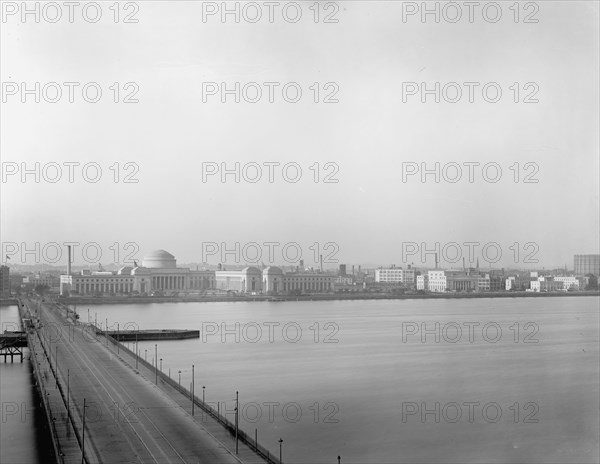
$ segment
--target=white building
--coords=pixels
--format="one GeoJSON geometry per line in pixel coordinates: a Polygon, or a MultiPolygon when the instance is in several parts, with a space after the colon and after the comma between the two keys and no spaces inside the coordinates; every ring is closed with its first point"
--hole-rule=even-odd
{"type": "Polygon", "coordinates": [[[580,281],[574,276],[558,276],[553,278],[557,282],[562,282],[563,284],[563,291],[567,291],[571,289],[575,290],[579,290],[580,286],[580,281]]]}
{"type": "Polygon", "coordinates": [[[140,267],[136,262],[135,267],[125,266],[121,268],[115,273],[109,271],[72,273],[60,276],[60,290],[61,294],[70,293],[82,295],[113,294],[127,294],[131,293],[148,294],[159,291],[164,294],[170,294],[182,292],[192,293],[215,288],[215,273],[211,271],[190,270],[189,268],[180,268],[176,266],[176,260],[174,256],[163,250],[156,250],[144,257],[140,267]]]}
{"type": "Polygon", "coordinates": [[[380,268],[375,271],[375,282],[396,283],[406,283],[413,284],[415,281],[415,273],[414,269],[409,268],[407,269],[393,267],[389,268],[380,268]]]}
{"type": "Polygon", "coordinates": [[[444,271],[438,270],[429,270],[428,273],[428,290],[432,292],[446,292],[447,286],[447,278],[444,271]]]}
{"type": "Polygon", "coordinates": [[[261,293],[263,289],[262,284],[262,274],[261,270],[253,266],[249,266],[241,270],[224,270],[216,271],[215,275],[216,279],[216,288],[221,290],[232,291],[243,293],[261,293]]]}

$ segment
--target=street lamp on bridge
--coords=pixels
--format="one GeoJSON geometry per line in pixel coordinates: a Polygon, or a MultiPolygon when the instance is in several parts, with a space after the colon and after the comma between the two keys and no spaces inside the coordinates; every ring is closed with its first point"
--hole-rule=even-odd
{"type": "Polygon", "coordinates": [[[280,464],[282,463],[282,447],[283,439],[281,438],[278,440],[279,444],[279,458],[280,464]]]}

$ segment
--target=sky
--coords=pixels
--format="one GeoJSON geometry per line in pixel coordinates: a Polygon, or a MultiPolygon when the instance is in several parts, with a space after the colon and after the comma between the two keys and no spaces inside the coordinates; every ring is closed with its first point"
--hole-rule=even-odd
{"type": "Polygon", "coordinates": [[[76,264],[125,262],[158,248],[170,251],[180,263],[200,262],[237,264],[254,260],[269,264],[292,264],[299,249],[306,264],[317,266],[322,253],[326,267],[357,264],[433,265],[436,249],[442,267],[462,266],[462,259],[488,267],[572,267],[574,254],[599,253],[599,3],[579,1],[499,2],[501,17],[493,23],[497,10],[487,2],[470,17],[467,4],[456,2],[463,16],[454,23],[455,11],[444,2],[428,2],[429,8],[440,8],[439,23],[433,14],[421,17],[421,2],[378,1],[284,2],[274,10],[272,23],[266,3],[227,2],[241,14],[220,16],[221,2],[144,1],[119,4],[117,23],[113,2],[100,3],[102,16],[94,23],[95,8],[74,11],[71,23],[68,8],[58,1],[63,15],[39,2],[40,20],[16,10],[22,2],[3,2],[0,36],[0,155],[2,167],[0,231],[3,255],[10,254],[9,264],[67,263],[63,243],[77,241],[76,264]],[[63,254],[57,258],[53,243],[61,244],[63,254]],[[258,7],[263,16],[252,24],[258,7]]]}

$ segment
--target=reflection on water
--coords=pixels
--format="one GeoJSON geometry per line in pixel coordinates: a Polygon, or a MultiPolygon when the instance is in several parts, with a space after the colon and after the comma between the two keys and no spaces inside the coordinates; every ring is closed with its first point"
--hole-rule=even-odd
{"type": "MultiPolygon", "coordinates": [[[[2,416],[0,422],[0,462],[4,464],[44,464],[53,462],[52,444],[38,392],[36,387],[27,349],[23,364],[17,357],[12,364],[9,357],[7,364],[0,357],[0,392],[2,408],[2,416]]],[[[0,308],[1,331],[8,330],[17,330],[18,312],[16,306],[4,307],[0,308]]]]}

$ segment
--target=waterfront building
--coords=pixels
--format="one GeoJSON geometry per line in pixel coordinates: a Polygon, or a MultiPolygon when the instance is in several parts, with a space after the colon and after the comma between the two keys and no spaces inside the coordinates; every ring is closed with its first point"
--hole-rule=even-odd
{"type": "Polygon", "coordinates": [[[393,266],[389,268],[380,268],[375,271],[375,282],[384,283],[401,283],[414,284],[415,280],[415,272],[413,268],[409,265],[407,269],[397,268],[393,266]]]}
{"type": "Polygon", "coordinates": [[[11,292],[21,288],[23,284],[24,278],[23,274],[18,274],[10,272],[9,277],[9,281],[11,292]]]}
{"type": "Polygon", "coordinates": [[[446,290],[454,292],[477,292],[490,291],[491,285],[489,274],[483,274],[476,272],[474,268],[467,270],[453,270],[445,271],[446,279],[446,290]]]}
{"type": "Polygon", "coordinates": [[[509,291],[511,290],[516,291],[527,291],[531,289],[531,282],[538,279],[538,272],[531,272],[529,273],[520,273],[506,278],[506,290],[509,291]]]}
{"type": "Polygon", "coordinates": [[[428,277],[428,285],[427,289],[432,292],[445,292],[447,288],[447,279],[445,273],[445,271],[441,270],[430,270],[427,275],[428,277]]]}
{"type": "Polygon", "coordinates": [[[417,290],[428,290],[429,286],[428,274],[422,274],[417,276],[416,281],[416,286],[417,290]]]}
{"type": "Polygon", "coordinates": [[[557,276],[553,278],[555,281],[564,283],[563,284],[563,290],[567,291],[570,290],[579,290],[580,288],[580,281],[577,277],[573,276],[557,276]]]}
{"type": "Polygon", "coordinates": [[[585,275],[592,274],[596,276],[600,275],[600,254],[588,254],[586,255],[574,255],[574,271],[575,275],[585,275]]]}
{"type": "Polygon", "coordinates": [[[156,250],[144,257],[140,267],[135,261],[133,266],[123,266],[117,272],[103,271],[82,271],[78,273],[69,273],[60,276],[60,294],[72,293],[82,295],[113,294],[148,294],[152,293],[171,294],[182,292],[195,293],[215,288],[215,276],[213,271],[193,270],[177,267],[175,257],[164,250],[156,250]]]}
{"type": "Polygon", "coordinates": [[[333,291],[333,282],[335,279],[335,275],[324,273],[318,273],[301,272],[297,273],[283,274],[283,291],[287,293],[292,293],[296,292],[305,293],[324,293],[333,291]]]}
{"type": "Polygon", "coordinates": [[[10,268],[4,265],[0,265],[0,297],[6,298],[10,296],[10,268]]]}
{"type": "Polygon", "coordinates": [[[283,272],[281,268],[274,266],[270,266],[265,268],[262,272],[263,284],[263,292],[271,294],[275,294],[279,293],[283,291],[283,272]]]}
{"type": "Polygon", "coordinates": [[[529,291],[534,292],[547,292],[562,291],[564,288],[564,283],[561,281],[557,281],[554,277],[548,276],[540,276],[535,280],[530,281],[530,287],[529,291]]]}
{"type": "Polygon", "coordinates": [[[216,289],[244,293],[262,292],[262,283],[263,277],[262,273],[257,267],[250,266],[240,270],[219,270],[215,272],[216,285],[216,289]]]}
{"type": "Polygon", "coordinates": [[[30,285],[32,289],[40,285],[47,286],[49,290],[57,292],[59,291],[60,281],[60,276],[53,274],[45,274],[37,273],[39,274],[28,275],[24,276],[22,283],[25,285],[30,285]]]}
{"type": "Polygon", "coordinates": [[[504,275],[505,274],[490,274],[490,291],[492,292],[496,292],[505,290],[505,283],[506,279],[504,275]]]}
{"type": "Polygon", "coordinates": [[[353,278],[348,276],[339,276],[334,279],[334,283],[337,285],[344,286],[353,285],[353,278]]]}
{"type": "Polygon", "coordinates": [[[313,271],[295,272],[284,273],[280,267],[271,266],[266,268],[262,271],[263,291],[269,294],[312,293],[319,293],[332,292],[334,289],[334,283],[336,279],[345,279],[351,284],[353,279],[340,277],[333,274],[322,272],[313,271]]]}

